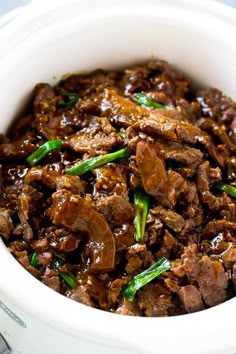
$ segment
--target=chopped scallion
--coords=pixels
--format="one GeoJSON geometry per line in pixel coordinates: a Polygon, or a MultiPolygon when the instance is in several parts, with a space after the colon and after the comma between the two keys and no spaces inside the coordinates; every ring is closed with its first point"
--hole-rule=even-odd
{"type": "Polygon", "coordinates": [[[65,171],[67,174],[80,176],[96,168],[104,165],[115,160],[122,158],[127,157],[127,149],[122,149],[115,152],[99,156],[85,160],[78,164],[70,168],[65,171]]]}
{"type": "Polygon", "coordinates": [[[41,146],[35,151],[26,159],[28,163],[32,166],[33,166],[36,164],[45,156],[50,152],[61,148],[62,141],[60,140],[52,140],[48,141],[41,146]]]}
{"type": "Polygon", "coordinates": [[[224,182],[217,182],[213,184],[213,189],[224,192],[230,196],[234,198],[236,198],[236,186],[231,185],[223,183],[224,182]]]}
{"type": "Polygon", "coordinates": [[[147,96],[142,94],[143,93],[136,93],[134,99],[135,102],[140,105],[145,107],[149,107],[159,109],[165,109],[165,106],[147,96]]]}
{"type": "Polygon", "coordinates": [[[58,272],[60,277],[67,283],[67,285],[73,289],[74,288],[78,285],[78,282],[74,275],[70,272],[66,273],[60,271],[58,272]]]}
{"type": "Polygon", "coordinates": [[[39,266],[38,259],[38,254],[35,252],[34,252],[31,257],[30,262],[31,265],[35,267],[38,267],[39,266]]]}
{"type": "Polygon", "coordinates": [[[54,270],[59,271],[60,266],[62,266],[66,263],[65,262],[61,257],[57,256],[54,260],[53,265],[54,270]]]}
{"type": "Polygon", "coordinates": [[[143,240],[145,229],[146,221],[148,212],[149,202],[149,197],[147,193],[143,190],[141,189],[136,189],[134,193],[135,216],[134,222],[135,228],[135,240],[138,242],[143,240]]]}
{"type": "Polygon", "coordinates": [[[69,287],[74,288],[78,285],[78,282],[75,276],[70,272],[65,273],[65,272],[60,271],[60,267],[64,265],[65,263],[64,259],[60,258],[62,257],[57,256],[54,261],[53,263],[53,267],[54,269],[65,282],[69,287]]]}
{"type": "Polygon", "coordinates": [[[155,278],[161,274],[171,269],[171,262],[164,257],[163,258],[154,264],[143,272],[133,277],[133,278],[130,282],[123,290],[123,294],[127,299],[127,300],[132,302],[136,293],[139,289],[147,284],[155,278]]]}
{"type": "Polygon", "coordinates": [[[79,98],[79,95],[76,93],[63,93],[62,95],[64,99],[64,102],[60,102],[58,105],[58,107],[67,107],[72,106],[76,104],[79,98]]]}
{"type": "Polygon", "coordinates": [[[125,139],[127,137],[125,133],[126,132],[120,131],[119,131],[116,133],[122,137],[122,139],[125,139]]]}

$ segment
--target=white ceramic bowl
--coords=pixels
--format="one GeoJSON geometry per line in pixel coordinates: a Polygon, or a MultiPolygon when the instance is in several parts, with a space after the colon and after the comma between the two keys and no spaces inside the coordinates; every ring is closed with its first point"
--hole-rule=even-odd
{"type": "MultiPolygon", "coordinates": [[[[35,83],[41,81],[57,82],[62,74],[79,70],[83,71],[98,68],[110,68],[123,66],[148,59],[153,56],[165,59],[192,77],[198,84],[218,87],[236,100],[236,67],[235,63],[236,51],[236,11],[211,0],[127,0],[121,1],[97,0],[75,1],[57,2],[57,8],[51,7],[50,11],[44,11],[37,3],[22,16],[1,30],[0,43],[0,93],[0,131],[4,131],[25,103],[30,92],[35,83]]],[[[111,314],[76,303],[56,293],[38,281],[19,265],[0,241],[0,331],[12,347],[14,354],[61,354],[94,353],[98,354],[167,353],[195,354],[208,353],[231,354],[236,353],[235,325],[236,299],[231,300],[219,306],[194,314],[168,318],[136,318],[111,314]]]]}

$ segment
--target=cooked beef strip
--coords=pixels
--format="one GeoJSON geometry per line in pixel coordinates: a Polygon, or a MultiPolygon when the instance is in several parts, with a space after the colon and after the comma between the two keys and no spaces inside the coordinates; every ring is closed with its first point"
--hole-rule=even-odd
{"type": "Polygon", "coordinates": [[[115,313],[118,314],[132,316],[142,316],[142,313],[138,305],[135,303],[130,302],[124,298],[123,299],[123,300],[116,310],[115,313]]]}
{"type": "Polygon", "coordinates": [[[172,143],[162,144],[164,143],[158,141],[157,144],[158,149],[165,160],[169,160],[174,161],[183,165],[190,166],[194,168],[195,168],[201,163],[203,156],[202,152],[198,149],[197,149],[187,146],[182,145],[178,143],[172,143]]]}
{"type": "Polygon", "coordinates": [[[68,137],[63,144],[64,148],[68,147],[72,149],[77,153],[88,153],[92,156],[99,155],[111,151],[113,147],[117,146],[122,142],[122,138],[115,132],[112,132],[108,135],[104,134],[100,127],[95,127],[93,128],[85,128],[81,130],[75,134],[68,137]]]}
{"type": "Polygon", "coordinates": [[[8,209],[4,209],[0,208],[0,235],[7,241],[12,232],[14,227],[12,221],[11,217],[12,215],[12,211],[8,209]]]}
{"type": "Polygon", "coordinates": [[[92,173],[95,175],[94,192],[94,197],[96,200],[100,196],[111,194],[122,195],[128,196],[127,177],[127,170],[126,166],[113,163],[108,164],[103,166],[95,169],[92,173]]]}
{"type": "Polygon", "coordinates": [[[61,176],[56,178],[56,189],[58,190],[65,189],[70,191],[74,194],[78,194],[82,195],[86,193],[87,188],[87,184],[86,181],[81,180],[78,176],[68,175],[63,175],[61,176]]]}
{"type": "MultiPolygon", "coordinates": [[[[219,125],[215,122],[212,120],[208,118],[202,118],[198,120],[198,126],[202,129],[209,132],[214,135],[218,138],[221,144],[224,144],[224,147],[230,150],[236,151],[236,147],[232,141],[230,139],[226,132],[225,127],[224,125],[219,125]]],[[[236,110],[235,113],[236,115],[236,110]]]]}
{"type": "Polygon", "coordinates": [[[227,97],[218,89],[213,88],[211,89],[197,92],[196,99],[200,104],[202,108],[202,114],[207,117],[211,117],[214,120],[220,123],[226,123],[230,124],[236,116],[236,104],[231,99],[227,97]]]}
{"type": "Polygon", "coordinates": [[[24,183],[27,184],[31,184],[36,181],[38,181],[50,188],[55,188],[56,186],[57,178],[61,176],[62,170],[62,165],[58,163],[52,163],[54,164],[49,164],[41,168],[39,167],[32,167],[27,173],[24,179],[24,183]]]}
{"type": "Polygon", "coordinates": [[[167,186],[167,172],[166,172],[164,160],[158,156],[154,148],[152,145],[143,141],[140,141],[137,146],[136,157],[137,164],[141,175],[143,185],[146,192],[156,198],[159,199],[164,206],[168,206],[169,204],[168,196],[166,192],[167,186]]]}
{"type": "Polygon", "coordinates": [[[14,123],[8,135],[0,134],[0,235],[10,251],[27,270],[46,285],[73,300],[89,306],[119,314],[137,316],[169,316],[195,312],[221,303],[236,295],[236,209],[235,198],[215,189],[214,182],[222,182],[236,186],[236,104],[216,88],[197,92],[191,86],[190,80],[162,60],[152,60],[146,63],[118,71],[97,70],[93,73],[72,75],[55,86],[44,83],[37,84],[34,90],[32,103],[26,115],[14,123]],[[124,295],[124,289],[135,277],[164,257],[171,261],[171,269],[138,290],[132,303],[124,295]],[[93,157],[123,149],[127,148],[127,157],[113,161],[90,171],[80,177],[67,174],[67,168],[93,157]],[[148,194],[149,203],[143,239],[136,241],[134,193],[137,188],[148,194]],[[52,151],[45,156],[33,168],[25,159],[46,142],[54,139],[62,139],[61,149],[52,151]],[[60,271],[74,275],[78,283],[73,290],[54,267],[57,257],[61,259],[60,271]],[[161,104],[163,108],[144,107],[137,103],[137,92],[161,104]],[[65,95],[73,93],[78,95],[77,101],[67,106],[69,98],[65,95]],[[35,256],[38,264],[31,262],[35,256]]]}
{"type": "Polygon", "coordinates": [[[115,247],[114,238],[109,226],[102,215],[97,212],[84,200],[78,195],[74,195],[70,192],[66,190],[60,190],[52,194],[52,206],[48,212],[53,224],[64,227],[71,231],[83,231],[88,233],[89,240],[89,244],[91,248],[91,256],[92,260],[90,268],[93,271],[98,272],[110,270],[114,268],[115,247]]]}
{"type": "Polygon", "coordinates": [[[194,145],[197,143],[203,145],[203,147],[207,150],[209,154],[220,166],[220,167],[224,167],[224,159],[222,155],[218,151],[212,140],[211,136],[206,133],[196,126],[188,123],[186,122],[182,122],[177,125],[176,130],[176,134],[179,140],[189,144],[194,145]]]}
{"type": "Polygon", "coordinates": [[[232,272],[232,278],[233,288],[235,292],[236,290],[236,261],[233,265],[232,272]]]}
{"type": "Polygon", "coordinates": [[[34,237],[33,232],[33,230],[29,223],[30,216],[30,212],[35,209],[35,206],[37,209],[37,204],[40,199],[42,198],[42,194],[35,189],[30,186],[26,186],[22,188],[22,191],[18,198],[18,213],[19,217],[23,230],[23,236],[25,241],[29,241],[34,237]]]}
{"type": "Polygon", "coordinates": [[[128,224],[133,222],[134,218],[134,212],[133,207],[129,201],[127,197],[115,195],[105,197],[101,198],[100,197],[96,203],[96,209],[103,215],[104,215],[109,222],[118,226],[124,224],[128,224]]]}
{"type": "Polygon", "coordinates": [[[199,263],[200,267],[200,273],[198,277],[197,281],[199,285],[199,289],[202,295],[203,299],[206,304],[210,306],[214,306],[219,304],[225,301],[227,297],[226,293],[226,289],[228,285],[228,273],[224,269],[222,265],[219,261],[213,261],[206,255],[202,257],[199,263]]]}
{"type": "Polygon", "coordinates": [[[231,221],[224,219],[220,219],[222,220],[213,220],[209,222],[206,226],[203,231],[203,237],[212,238],[216,236],[225,230],[234,231],[236,230],[236,223],[235,221],[231,221]]]}
{"type": "Polygon", "coordinates": [[[33,275],[38,278],[40,277],[41,273],[42,272],[38,269],[34,267],[30,264],[30,262],[28,254],[26,250],[22,251],[15,251],[14,254],[17,259],[23,267],[33,275]]]}
{"type": "Polygon", "coordinates": [[[171,293],[163,286],[159,283],[155,284],[148,284],[145,288],[141,289],[140,290],[138,296],[138,302],[140,309],[144,311],[145,315],[149,317],[154,317],[158,316],[159,317],[168,316],[168,310],[171,306],[171,293]]]}
{"type": "Polygon", "coordinates": [[[182,216],[170,210],[168,210],[160,206],[158,206],[151,210],[151,213],[156,216],[169,228],[175,232],[181,232],[182,228],[183,229],[185,221],[184,220],[182,216]]]}
{"type": "Polygon", "coordinates": [[[181,288],[179,291],[179,295],[182,302],[187,312],[190,313],[196,312],[204,309],[204,305],[201,296],[201,294],[195,286],[191,285],[187,285],[182,287],[181,288]]]}
{"type": "Polygon", "coordinates": [[[151,266],[153,262],[153,257],[151,252],[146,249],[146,245],[144,244],[137,244],[137,243],[129,247],[126,253],[126,257],[127,261],[125,269],[128,275],[129,274],[134,274],[139,273],[143,266],[143,268],[147,268],[151,266]]]}
{"type": "Polygon", "coordinates": [[[71,290],[68,290],[65,294],[67,297],[82,304],[92,307],[95,307],[95,305],[92,300],[89,294],[88,287],[87,287],[84,285],[78,285],[75,289],[71,290]]]}
{"type": "Polygon", "coordinates": [[[210,166],[209,161],[204,161],[199,167],[197,173],[197,184],[200,197],[203,203],[207,205],[208,208],[214,211],[216,211],[220,209],[225,202],[223,198],[217,197],[211,193],[210,188],[209,178],[209,174],[210,166]]]}
{"type": "Polygon", "coordinates": [[[104,92],[104,97],[101,103],[101,110],[102,114],[110,119],[110,121],[115,123],[121,126],[127,127],[131,126],[135,129],[140,129],[145,132],[150,133],[150,131],[164,138],[169,139],[176,140],[175,128],[177,124],[176,121],[158,113],[154,110],[150,110],[146,108],[142,107],[123,97],[118,95],[115,90],[110,90],[106,89],[104,92]]]}
{"type": "Polygon", "coordinates": [[[109,303],[112,307],[119,303],[119,300],[122,295],[121,293],[124,286],[127,285],[128,281],[127,277],[122,277],[124,278],[118,278],[113,281],[109,284],[109,294],[108,292],[109,303]]]}
{"type": "Polygon", "coordinates": [[[53,270],[47,267],[44,274],[41,278],[42,282],[48,286],[52,289],[58,292],[60,292],[60,289],[61,285],[59,277],[57,273],[53,270]]]}

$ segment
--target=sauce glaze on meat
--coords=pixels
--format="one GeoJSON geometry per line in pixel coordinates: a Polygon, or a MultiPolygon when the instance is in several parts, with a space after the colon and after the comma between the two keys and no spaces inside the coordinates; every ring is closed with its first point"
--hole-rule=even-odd
{"type": "Polygon", "coordinates": [[[236,238],[235,199],[224,192],[214,191],[213,184],[219,181],[236,186],[236,104],[217,89],[192,91],[190,80],[172,69],[168,63],[160,60],[153,60],[146,63],[123,71],[96,71],[87,75],[72,75],[54,87],[44,83],[36,84],[32,106],[28,114],[17,122],[7,136],[1,135],[0,146],[1,178],[0,233],[9,250],[26,269],[43,283],[60,293],[83,304],[114,313],[143,316],[169,316],[194,312],[217,305],[236,295],[236,238]],[[163,257],[171,261],[172,268],[139,290],[133,302],[127,300],[121,292],[132,278],[146,269],[163,257]],[[118,150],[127,147],[129,156],[95,169],[80,177],[65,174],[65,169],[81,161],[118,150]],[[134,208],[132,194],[139,187],[143,187],[150,197],[150,203],[143,242],[136,242],[134,236],[134,208]],[[62,139],[62,149],[52,151],[32,168],[25,159],[47,140],[62,139]],[[70,272],[76,276],[78,284],[72,290],[53,267],[54,257],[61,257],[65,262],[59,269],[65,273],[70,272]],[[138,91],[164,105],[165,109],[157,109],[140,106],[133,100],[138,91]],[[78,93],[79,99],[73,106],[61,107],[64,93],[78,93]],[[33,253],[38,254],[37,267],[33,266],[30,261],[33,253]]]}

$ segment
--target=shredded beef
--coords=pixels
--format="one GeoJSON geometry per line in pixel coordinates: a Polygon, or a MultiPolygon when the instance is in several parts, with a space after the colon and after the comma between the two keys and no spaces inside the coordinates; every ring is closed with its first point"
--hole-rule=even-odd
{"type": "Polygon", "coordinates": [[[206,304],[210,306],[214,306],[219,304],[225,301],[227,297],[226,293],[226,289],[228,284],[228,275],[225,271],[222,265],[219,261],[213,261],[207,256],[203,256],[199,263],[200,267],[200,273],[197,281],[199,285],[199,289],[202,295],[203,299],[206,304]]]}
{"type": "Polygon", "coordinates": [[[196,312],[222,303],[236,296],[236,103],[219,90],[214,88],[196,91],[189,78],[173,69],[166,61],[154,59],[145,63],[114,71],[97,70],[92,73],[71,75],[54,86],[46,83],[38,83],[33,90],[31,106],[25,116],[17,120],[6,135],[0,133],[0,236],[10,252],[24,268],[45,285],[71,299],[87,306],[118,314],[134,316],[174,316],[196,312]],[[164,261],[169,266],[158,274],[156,267],[164,261]],[[32,159],[32,153],[38,154],[38,161],[32,159]],[[139,286],[133,297],[134,284],[139,286]]]}
{"type": "Polygon", "coordinates": [[[114,238],[109,226],[102,215],[94,210],[89,204],[78,195],[74,195],[70,192],[65,190],[60,190],[52,195],[53,204],[49,212],[49,214],[53,224],[60,226],[62,226],[71,231],[83,231],[88,233],[89,243],[92,251],[95,247],[97,248],[96,252],[91,251],[92,259],[91,270],[96,271],[104,271],[113,269],[114,265],[115,247],[114,238]]]}
{"type": "Polygon", "coordinates": [[[60,292],[60,281],[59,277],[55,271],[47,267],[45,273],[41,278],[42,282],[48,286],[52,289],[58,292],[60,292]]]}
{"type": "Polygon", "coordinates": [[[58,164],[50,164],[43,167],[44,168],[33,167],[28,171],[24,179],[25,184],[33,184],[33,182],[38,181],[50,188],[55,188],[57,179],[61,174],[62,172],[62,167],[61,165],[57,163],[58,164]]]}
{"type": "Polygon", "coordinates": [[[134,212],[133,207],[129,201],[127,197],[115,195],[105,197],[101,198],[100,197],[96,203],[96,207],[99,212],[106,217],[106,219],[114,224],[119,225],[125,224],[132,223],[132,222],[134,218],[134,212]]]}
{"type": "Polygon", "coordinates": [[[140,141],[137,146],[136,157],[138,168],[140,172],[142,180],[143,186],[147,193],[160,200],[163,205],[168,205],[169,203],[166,192],[167,186],[167,174],[164,163],[163,159],[158,156],[155,150],[152,146],[153,145],[140,141]]]}
{"type": "Polygon", "coordinates": [[[0,234],[5,240],[9,240],[8,239],[12,232],[14,227],[12,222],[11,215],[12,214],[11,210],[5,209],[0,209],[0,234]]]}
{"type": "Polygon", "coordinates": [[[122,140],[118,133],[112,132],[107,135],[101,130],[101,127],[96,127],[92,128],[85,128],[81,130],[77,133],[73,135],[68,137],[63,146],[66,148],[68,147],[72,149],[77,153],[88,153],[93,156],[98,155],[102,153],[111,151],[113,147],[120,144],[122,140]]]}
{"type": "Polygon", "coordinates": [[[40,193],[35,189],[30,186],[27,186],[23,187],[22,191],[18,198],[18,213],[22,228],[23,228],[23,236],[26,242],[32,239],[34,235],[33,234],[33,230],[30,224],[29,223],[30,216],[30,212],[35,211],[36,211],[38,201],[42,198],[42,194],[40,193]]]}
{"type": "Polygon", "coordinates": [[[204,309],[204,305],[201,296],[201,294],[195,286],[191,285],[187,285],[182,287],[181,288],[179,291],[179,295],[182,302],[187,312],[190,313],[196,312],[204,309]]]}
{"type": "Polygon", "coordinates": [[[168,310],[171,306],[171,293],[159,283],[155,284],[156,285],[150,284],[148,285],[139,292],[138,299],[138,303],[140,307],[140,309],[144,311],[145,315],[149,317],[153,317],[157,316],[159,317],[168,316],[168,310]]]}
{"type": "Polygon", "coordinates": [[[163,207],[159,206],[158,206],[151,210],[151,212],[152,214],[157,216],[166,226],[176,232],[181,232],[184,226],[184,220],[182,216],[178,214],[171,210],[164,209],[163,207]]]}
{"type": "Polygon", "coordinates": [[[95,177],[94,192],[94,196],[96,200],[99,196],[111,194],[122,195],[127,195],[128,193],[127,180],[126,176],[127,174],[127,170],[126,166],[120,165],[114,163],[110,163],[94,170],[95,177]]]}
{"type": "Polygon", "coordinates": [[[82,304],[92,307],[95,307],[95,305],[92,300],[89,294],[88,289],[89,288],[84,285],[78,285],[75,289],[71,290],[68,290],[65,294],[67,297],[82,304]]]}
{"type": "Polygon", "coordinates": [[[117,314],[132,316],[142,316],[142,313],[138,305],[134,303],[130,302],[124,298],[122,302],[118,307],[115,312],[117,314]]]}

